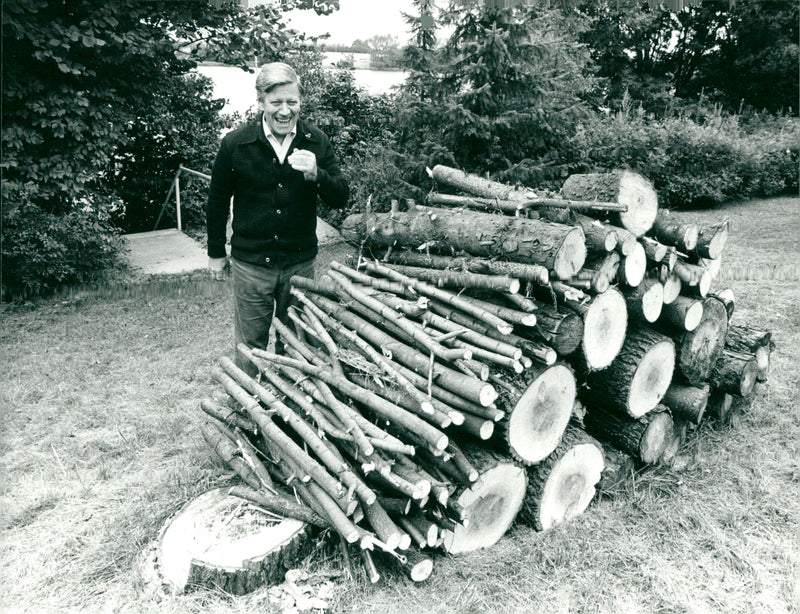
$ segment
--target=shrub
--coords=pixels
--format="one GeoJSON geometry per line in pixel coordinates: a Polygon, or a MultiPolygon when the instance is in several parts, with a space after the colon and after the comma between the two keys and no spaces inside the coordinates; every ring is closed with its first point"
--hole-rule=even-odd
{"type": "Polygon", "coordinates": [[[755,131],[747,128],[738,116],[724,115],[718,111],[706,114],[704,120],[685,116],[656,119],[640,110],[627,107],[618,113],[608,116],[595,115],[591,121],[581,124],[559,153],[560,163],[565,164],[583,163],[598,169],[631,168],[649,177],[659,192],[662,205],[671,208],[687,206],[714,206],[732,199],[773,196],[797,189],[797,146],[800,127],[790,118],[761,124],[755,131]]]}
{"type": "Polygon", "coordinates": [[[105,208],[84,200],[78,203],[65,215],[53,214],[30,202],[21,192],[4,202],[2,217],[2,301],[50,294],[61,286],[91,282],[100,278],[103,272],[119,265],[117,253],[119,240],[105,208]]]}

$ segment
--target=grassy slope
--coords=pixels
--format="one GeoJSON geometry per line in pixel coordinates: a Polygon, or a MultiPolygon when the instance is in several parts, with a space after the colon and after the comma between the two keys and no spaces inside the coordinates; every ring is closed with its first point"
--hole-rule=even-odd
{"type": "MultiPolygon", "coordinates": [[[[268,612],[266,590],[235,600],[209,593],[156,601],[142,591],[136,565],[138,554],[156,535],[166,517],[194,495],[225,480],[198,433],[200,399],[218,391],[208,375],[215,358],[231,350],[230,301],[218,285],[197,284],[192,292],[55,303],[3,313],[2,338],[0,480],[0,585],[0,611],[64,612],[268,612]]],[[[735,319],[772,329],[777,343],[769,383],[759,387],[751,407],[726,426],[704,425],[691,439],[685,453],[686,469],[679,473],[662,469],[646,472],[620,492],[596,502],[587,513],[564,526],[542,534],[519,526],[492,549],[455,558],[437,557],[433,579],[418,587],[395,574],[374,587],[360,579],[340,585],[335,600],[336,611],[380,612],[725,612],[788,611],[800,600],[800,511],[800,417],[797,406],[800,354],[800,293],[796,276],[792,281],[731,281],[738,298],[735,319]]],[[[729,214],[734,228],[726,255],[726,267],[796,262],[800,256],[800,199],[775,199],[691,214],[701,221],[729,214]]],[[[323,575],[334,573],[339,561],[323,551],[303,564],[323,575]]]]}

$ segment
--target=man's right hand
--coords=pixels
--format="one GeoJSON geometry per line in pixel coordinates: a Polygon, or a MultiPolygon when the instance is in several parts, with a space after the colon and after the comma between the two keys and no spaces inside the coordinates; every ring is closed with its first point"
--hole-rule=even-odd
{"type": "Polygon", "coordinates": [[[223,257],[221,258],[209,258],[208,268],[213,279],[219,281],[225,281],[226,272],[229,270],[229,261],[228,257],[223,257]]]}

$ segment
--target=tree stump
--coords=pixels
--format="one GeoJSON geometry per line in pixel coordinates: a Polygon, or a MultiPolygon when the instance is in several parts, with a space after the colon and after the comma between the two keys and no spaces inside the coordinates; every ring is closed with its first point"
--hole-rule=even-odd
{"type": "Polygon", "coordinates": [[[195,588],[206,588],[237,595],[245,594],[267,584],[281,582],[286,571],[296,565],[299,559],[309,551],[311,543],[307,524],[293,519],[275,519],[244,500],[227,494],[228,488],[219,488],[207,492],[192,500],[166,522],[160,533],[152,560],[147,562],[146,576],[157,578],[166,593],[180,594],[195,588]]]}

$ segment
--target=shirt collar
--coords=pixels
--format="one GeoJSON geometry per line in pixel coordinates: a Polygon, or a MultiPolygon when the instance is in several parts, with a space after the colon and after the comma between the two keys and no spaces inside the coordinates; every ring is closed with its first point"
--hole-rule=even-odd
{"type": "MultiPolygon", "coordinates": [[[[279,137],[273,134],[268,124],[264,114],[262,112],[261,122],[264,133],[268,140],[271,140],[280,144],[285,143],[285,140],[282,141],[279,137]]],[[[295,137],[297,133],[297,121],[292,130],[288,133],[284,139],[288,137],[289,144],[295,137]]]]}

